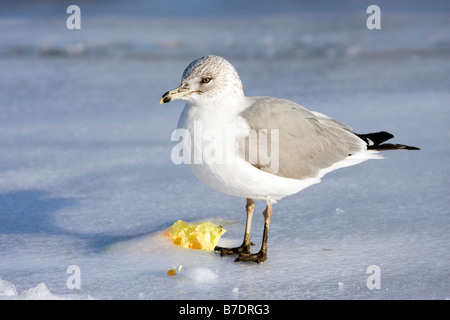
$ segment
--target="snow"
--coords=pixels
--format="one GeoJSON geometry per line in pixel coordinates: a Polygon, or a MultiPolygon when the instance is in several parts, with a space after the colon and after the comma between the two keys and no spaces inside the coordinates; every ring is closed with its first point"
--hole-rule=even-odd
{"type": "Polygon", "coordinates": [[[218,275],[213,271],[210,269],[202,267],[193,267],[195,268],[185,269],[185,277],[188,279],[201,283],[214,281],[214,280],[218,279],[218,275]]]}
{"type": "Polygon", "coordinates": [[[15,286],[11,283],[5,280],[0,279],[0,300],[91,300],[96,299],[88,295],[84,296],[76,294],[68,294],[58,295],[51,293],[45,283],[40,283],[34,287],[24,291],[20,294],[18,294],[15,286]]]}
{"type": "MultiPolygon", "coordinates": [[[[293,1],[233,1],[225,6],[218,1],[170,2],[141,0],[128,7],[124,1],[80,3],[82,30],[66,30],[67,6],[62,2],[4,1],[0,4],[0,27],[3,31],[0,41],[0,299],[446,299],[450,298],[449,179],[450,160],[449,129],[449,6],[447,1],[376,1],[381,10],[381,30],[366,29],[366,7],[373,3],[346,1],[333,4],[318,2],[303,4],[293,1]],[[161,94],[177,86],[186,64],[205,54],[220,54],[237,68],[247,95],[267,95],[286,98],[346,123],[361,133],[384,130],[394,133],[396,142],[422,147],[420,152],[386,152],[384,160],[371,161],[327,174],[322,182],[275,204],[269,238],[268,259],[264,264],[234,263],[234,257],[220,257],[218,253],[185,249],[173,245],[163,233],[178,219],[190,222],[209,221],[227,228],[218,245],[240,245],[245,225],[245,201],[208,189],[184,167],[170,163],[171,137],[184,103],[158,104],[161,94]],[[69,289],[66,284],[70,265],[79,266],[81,289],[69,289]],[[368,266],[379,266],[381,289],[368,289],[368,266]],[[176,276],[167,276],[168,269],[183,266],[176,276]]],[[[264,203],[257,203],[251,235],[257,251],[262,237],[264,203]]]]}
{"type": "Polygon", "coordinates": [[[3,281],[0,277],[0,297],[4,297],[17,296],[17,291],[14,285],[8,281],[4,280],[3,281]]]}

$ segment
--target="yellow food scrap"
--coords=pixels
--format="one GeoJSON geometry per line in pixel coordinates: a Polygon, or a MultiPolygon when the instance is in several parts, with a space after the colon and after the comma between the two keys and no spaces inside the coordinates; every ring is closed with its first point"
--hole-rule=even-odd
{"type": "Polygon", "coordinates": [[[169,269],[167,273],[167,275],[171,276],[175,276],[177,273],[177,271],[180,272],[182,268],[182,265],[181,265],[177,268],[173,265],[172,264],[172,269],[169,269]]]}
{"type": "Polygon", "coordinates": [[[176,270],[172,269],[169,269],[167,273],[167,275],[171,276],[175,276],[177,274],[176,270]]]}
{"type": "Polygon", "coordinates": [[[181,220],[179,220],[173,224],[168,234],[171,237],[175,244],[185,248],[210,251],[214,250],[220,238],[226,231],[226,230],[209,222],[206,222],[189,224],[181,220]]]}

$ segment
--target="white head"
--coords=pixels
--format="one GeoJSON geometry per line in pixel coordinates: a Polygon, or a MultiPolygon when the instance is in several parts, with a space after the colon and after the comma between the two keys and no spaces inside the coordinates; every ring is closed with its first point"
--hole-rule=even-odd
{"type": "Polygon", "coordinates": [[[241,81],[236,70],[228,61],[221,57],[213,55],[208,55],[197,59],[190,63],[188,67],[184,70],[180,86],[165,93],[160,100],[160,103],[167,103],[173,100],[179,99],[183,99],[193,103],[204,102],[212,104],[219,103],[225,99],[229,100],[234,97],[238,99],[244,96],[242,85],[241,81]]]}

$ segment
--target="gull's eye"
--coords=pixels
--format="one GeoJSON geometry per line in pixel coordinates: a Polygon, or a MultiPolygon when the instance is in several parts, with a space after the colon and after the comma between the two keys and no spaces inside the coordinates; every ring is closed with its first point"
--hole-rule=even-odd
{"type": "Polygon", "coordinates": [[[202,78],[201,82],[204,83],[208,83],[213,79],[210,77],[205,77],[203,78],[202,78]]]}

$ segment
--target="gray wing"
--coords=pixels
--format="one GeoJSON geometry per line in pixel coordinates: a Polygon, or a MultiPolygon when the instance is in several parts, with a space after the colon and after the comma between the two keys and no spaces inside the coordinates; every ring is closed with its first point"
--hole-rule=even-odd
{"type": "Polygon", "coordinates": [[[245,145],[240,145],[240,151],[247,161],[259,169],[283,177],[298,179],[317,177],[320,170],[328,167],[365,148],[365,143],[352,132],[351,128],[319,113],[311,112],[299,105],[287,100],[268,97],[251,97],[252,103],[239,114],[247,121],[251,131],[250,135],[246,137],[245,145]],[[254,155],[255,146],[257,146],[256,157],[254,155]],[[265,151],[264,144],[268,145],[265,151]]]}

